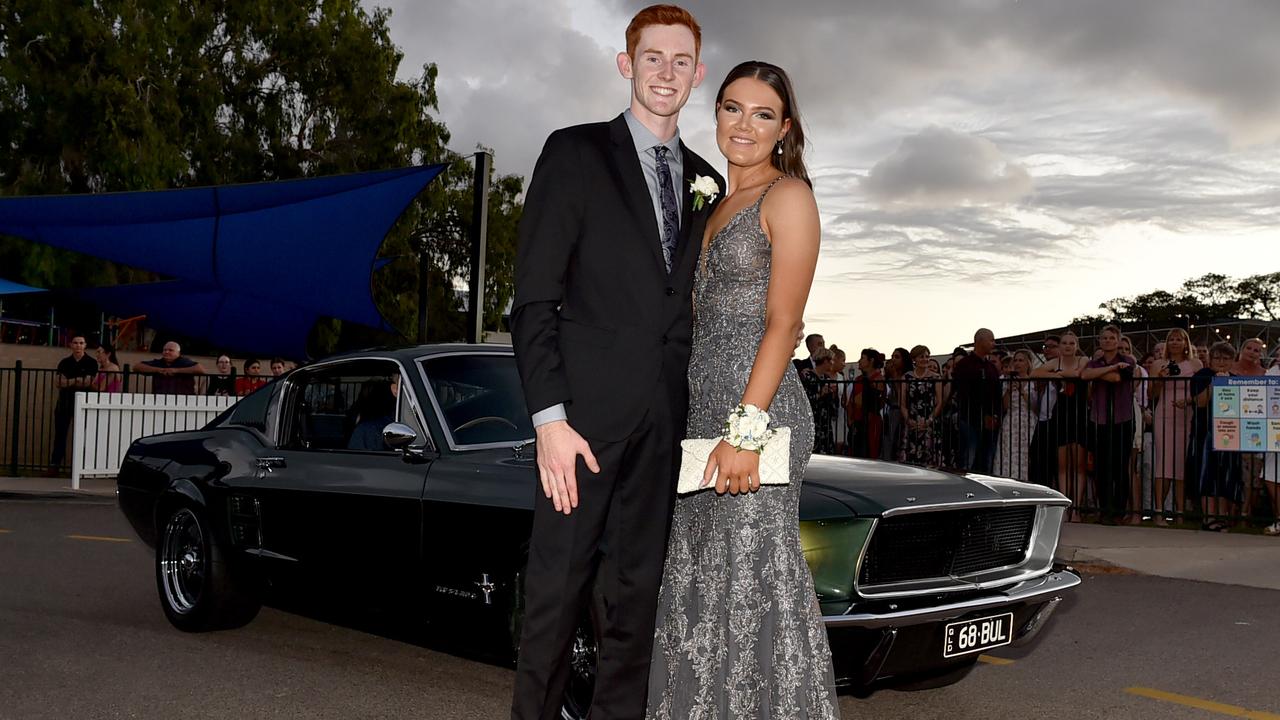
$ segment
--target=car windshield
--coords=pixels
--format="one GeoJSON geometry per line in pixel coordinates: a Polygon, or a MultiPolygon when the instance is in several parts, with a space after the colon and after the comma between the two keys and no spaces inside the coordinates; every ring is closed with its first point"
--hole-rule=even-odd
{"type": "Polygon", "coordinates": [[[534,437],[534,431],[525,404],[514,357],[510,355],[476,355],[468,354],[424,358],[421,363],[431,391],[455,445],[464,446],[522,442],[534,437]]]}

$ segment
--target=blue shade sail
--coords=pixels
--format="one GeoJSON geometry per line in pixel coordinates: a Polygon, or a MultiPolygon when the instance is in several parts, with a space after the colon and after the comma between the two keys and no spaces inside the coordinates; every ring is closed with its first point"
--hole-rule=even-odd
{"type": "Polygon", "coordinates": [[[303,358],[307,333],[319,317],[333,317],[387,330],[371,296],[371,282],[381,241],[407,206],[446,166],[434,165],[288,181],[143,192],[0,198],[0,234],[11,235],[170,276],[175,282],[86,290],[82,294],[121,314],[146,314],[152,325],[205,339],[230,349],[303,358]]]}
{"type": "Polygon", "coordinates": [[[33,287],[2,279],[0,279],[0,296],[45,292],[44,289],[33,287]]]}

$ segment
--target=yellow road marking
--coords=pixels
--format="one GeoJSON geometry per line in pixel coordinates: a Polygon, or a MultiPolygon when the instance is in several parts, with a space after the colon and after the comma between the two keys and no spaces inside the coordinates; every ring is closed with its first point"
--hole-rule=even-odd
{"type": "Polygon", "coordinates": [[[1245,718],[1249,720],[1280,720],[1280,714],[1251,710],[1237,706],[1220,703],[1195,697],[1177,694],[1144,687],[1131,687],[1125,689],[1128,693],[1160,701],[1172,703],[1233,717],[1245,718]]]}
{"type": "Polygon", "coordinates": [[[1005,666],[1015,664],[1014,660],[992,656],[986,655],[981,655],[976,659],[980,662],[998,666],[1005,666]]]}
{"type": "Polygon", "coordinates": [[[127,538],[81,535],[77,535],[76,534],[65,536],[70,539],[79,540],[107,542],[128,543],[132,541],[127,538]]]}

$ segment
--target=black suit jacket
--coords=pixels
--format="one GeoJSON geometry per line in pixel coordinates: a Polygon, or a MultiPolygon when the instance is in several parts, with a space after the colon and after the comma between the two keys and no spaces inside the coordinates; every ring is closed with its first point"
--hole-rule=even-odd
{"type": "Polygon", "coordinates": [[[697,174],[714,177],[723,192],[724,178],[683,144],[683,176],[675,190],[683,194],[680,236],[670,275],[665,269],[653,205],[625,118],[621,115],[607,123],[594,123],[557,130],[548,138],[532,176],[520,222],[511,328],[528,410],[532,413],[563,402],[571,425],[585,437],[606,441],[620,440],[634,430],[654,400],[670,402],[681,433],[688,405],[686,374],[690,351],[692,315],[692,283],[710,203],[695,211],[689,185],[697,174]]]}

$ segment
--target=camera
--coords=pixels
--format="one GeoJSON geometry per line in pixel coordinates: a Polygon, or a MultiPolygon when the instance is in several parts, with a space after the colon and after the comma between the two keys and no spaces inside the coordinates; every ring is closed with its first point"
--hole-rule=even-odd
{"type": "Polygon", "coordinates": [[[1167,374],[1170,376],[1177,376],[1181,374],[1181,369],[1179,364],[1174,361],[1170,361],[1167,366],[1167,374]]]}

